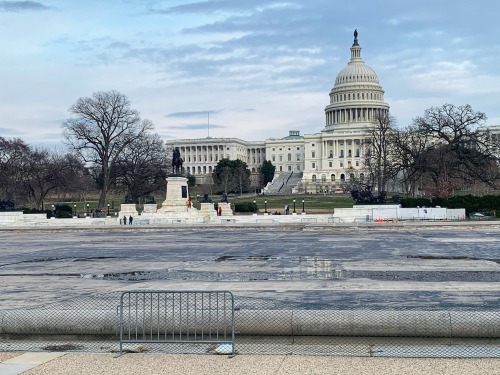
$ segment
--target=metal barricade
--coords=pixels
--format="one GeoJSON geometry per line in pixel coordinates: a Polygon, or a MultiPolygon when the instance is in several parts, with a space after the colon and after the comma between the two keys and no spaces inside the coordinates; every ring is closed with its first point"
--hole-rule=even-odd
{"type": "Polygon", "coordinates": [[[231,292],[225,291],[159,291],[136,290],[121,293],[119,310],[120,320],[119,324],[120,354],[123,354],[123,344],[135,343],[148,344],[166,343],[213,344],[228,344],[224,349],[224,353],[233,354],[235,349],[234,298],[231,292]]]}

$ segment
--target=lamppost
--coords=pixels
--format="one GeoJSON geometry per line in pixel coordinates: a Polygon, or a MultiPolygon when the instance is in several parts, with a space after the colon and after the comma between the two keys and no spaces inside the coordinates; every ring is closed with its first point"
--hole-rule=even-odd
{"type": "Polygon", "coordinates": [[[257,210],[256,204],[256,200],[254,199],[253,201],[254,207],[253,208],[255,214],[257,210]]]}
{"type": "Polygon", "coordinates": [[[72,215],[76,217],[77,216],[76,211],[76,204],[74,204],[74,215],[72,215]]]}
{"type": "Polygon", "coordinates": [[[54,218],[55,218],[55,206],[53,205],[52,204],[51,209],[52,214],[51,217],[54,218]]]}
{"type": "Polygon", "coordinates": [[[305,213],[304,204],[304,200],[302,200],[302,213],[305,213]]]}
{"type": "Polygon", "coordinates": [[[89,203],[86,204],[87,209],[86,216],[89,216],[89,203]]]}
{"type": "Polygon", "coordinates": [[[265,214],[267,214],[267,200],[264,201],[265,205],[265,214]]]}
{"type": "Polygon", "coordinates": [[[107,207],[107,216],[110,216],[110,211],[109,213],[110,208],[110,204],[108,202],[107,207]]]}
{"type": "Polygon", "coordinates": [[[293,212],[295,215],[296,211],[296,201],[297,200],[293,199],[293,212]]]}

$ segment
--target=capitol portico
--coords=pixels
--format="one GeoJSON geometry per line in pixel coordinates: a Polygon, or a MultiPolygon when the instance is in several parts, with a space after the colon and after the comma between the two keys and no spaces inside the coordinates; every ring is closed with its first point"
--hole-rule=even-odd
{"type": "Polygon", "coordinates": [[[166,142],[169,147],[178,147],[184,159],[185,171],[196,177],[198,184],[206,183],[216,165],[221,158],[238,159],[245,161],[252,172],[256,172],[264,160],[270,160],[276,167],[276,176],[285,173],[301,177],[300,181],[294,188],[295,192],[314,192],[334,191],[342,188],[353,179],[361,180],[365,178],[363,159],[366,151],[369,132],[378,116],[386,116],[389,111],[389,105],[384,102],[384,92],[374,71],[362,59],[357,30],[355,31],[350,60],[345,68],[340,71],[329,94],[329,102],[325,109],[325,124],[320,133],[300,135],[300,130],[291,130],[288,136],[278,139],[270,139],[260,142],[249,142],[233,138],[215,138],[183,139],[166,142]]]}

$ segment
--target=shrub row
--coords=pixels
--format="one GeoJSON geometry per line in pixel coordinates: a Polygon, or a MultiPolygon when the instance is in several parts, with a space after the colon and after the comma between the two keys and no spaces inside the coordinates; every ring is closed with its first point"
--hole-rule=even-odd
{"type": "Polygon", "coordinates": [[[467,215],[474,212],[490,212],[496,216],[500,213],[500,195],[488,195],[482,196],[464,195],[462,196],[454,196],[447,198],[405,198],[401,199],[401,203],[402,207],[429,207],[438,206],[450,208],[465,208],[467,215]]]}
{"type": "Polygon", "coordinates": [[[239,203],[234,203],[235,211],[236,212],[251,212],[253,213],[258,211],[257,205],[255,203],[251,202],[237,202],[239,203]]]}

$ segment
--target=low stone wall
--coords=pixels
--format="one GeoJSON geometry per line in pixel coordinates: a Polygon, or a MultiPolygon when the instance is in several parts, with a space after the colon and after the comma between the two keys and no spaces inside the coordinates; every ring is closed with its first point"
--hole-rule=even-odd
{"type": "MultiPolygon", "coordinates": [[[[447,338],[500,338],[500,311],[409,311],[387,310],[243,310],[235,310],[235,329],[241,335],[284,336],[359,336],[382,337],[424,337],[447,338]]],[[[85,335],[113,335],[117,333],[119,321],[118,311],[100,310],[47,310],[8,311],[0,312],[0,334],[9,334],[68,335],[72,334],[85,335]]],[[[192,312],[178,311],[171,316],[170,312],[162,322],[180,318],[176,314],[180,314],[190,322],[198,322],[198,327],[191,328],[203,329],[203,321],[196,318],[192,312]]],[[[136,311],[139,317],[147,315],[148,311],[136,311]]],[[[154,331],[165,329],[165,326],[153,327],[154,331]]]]}
{"type": "Polygon", "coordinates": [[[18,211],[9,211],[5,212],[0,212],[0,224],[4,224],[15,223],[23,220],[23,213],[18,211]]]}

